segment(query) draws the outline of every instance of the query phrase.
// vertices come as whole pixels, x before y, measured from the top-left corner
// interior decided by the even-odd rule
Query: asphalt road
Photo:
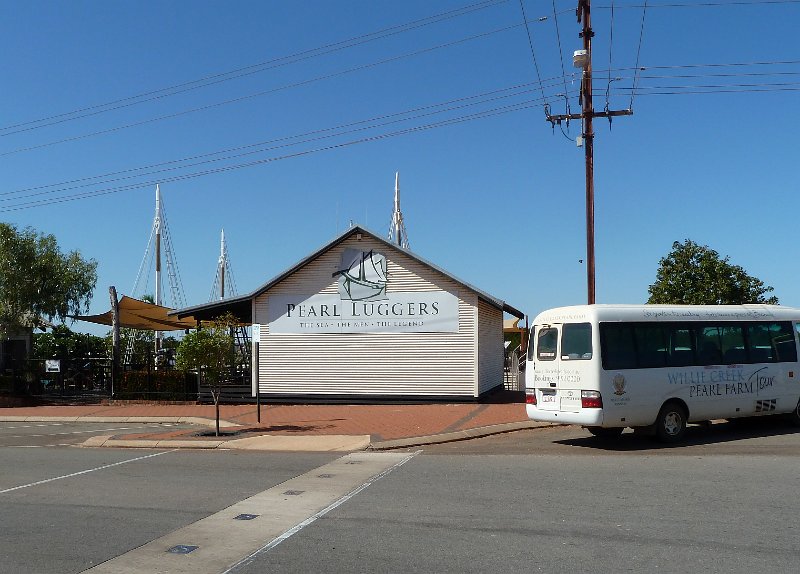
[[[0,573],[77,573],[216,515],[228,506],[268,490],[299,495],[283,496],[299,513],[296,528],[277,540],[261,540],[259,550],[228,571],[234,574],[273,572],[653,572],[796,572],[800,534],[794,520],[800,510],[797,469],[800,458],[800,435],[775,422],[746,425],[715,425],[710,429],[691,429],[687,445],[666,448],[626,433],[618,442],[599,441],[573,426],[518,432],[481,439],[428,447],[391,467],[342,496],[325,485],[332,502],[321,512],[302,510],[312,491],[285,490],[304,477],[332,477],[331,465],[343,464],[339,454],[234,452],[230,451],[152,451],[59,447],[24,448],[0,447]],[[362,453],[365,462],[381,454]],[[258,520],[276,519],[267,511]],[[228,526],[217,527],[223,540]]]
[[[141,432],[156,432],[160,430],[167,430],[183,428],[190,428],[190,425],[162,423],[79,423],[57,422],[0,422],[0,449],[5,447],[18,448],[64,447],[80,444],[90,437],[100,435],[111,435]]]

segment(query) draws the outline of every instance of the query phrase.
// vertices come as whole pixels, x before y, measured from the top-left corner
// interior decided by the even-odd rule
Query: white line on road
[[[381,479],[407,462],[421,451],[417,451],[410,454],[382,472],[366,481],[352,491],[338,499],[326,507],[295,526],[274,539],[269,543],[226,570],[221,574],[229,574],[241,567],[249,564],[254,561],[257,556],[272,549],[321,517],[343,504],[375,482]]]
[[[165,454],[170,452],[174,452],[178,449],[172,449],[174,450],[165,451],[139,457],[81,471],[47,479],[2,490],[0,490],[0,494],[4,494],[22,489],[40,485],[63,479],[74,477],[118,466],[129,463],[147,459]]]
[[[209,574],[230,573],[255,559],[258,555],[271,549],[347,501],[409,460],[418,453],[354,452],[236,503],[229,507],[89,569],[83,572],[90,574]],[[252,516],[252,520],[236,520],[236,516]]]
[[[38,438],[52,436],[60,436],[73,435],[97,433],[124,430],[137,430],[143,427],[118,427],[114,428],[85,430],[79,431],[73,431],[44,434],[34,434],[18,435],[0,436],[0,439],[9,438]]]

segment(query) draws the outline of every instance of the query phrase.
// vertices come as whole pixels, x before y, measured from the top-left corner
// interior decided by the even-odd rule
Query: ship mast
[[[394,203],[394,209],[388,235],[388,240],[407,250],[409,246],[407,235],[400,206],[399,172],[396,172]]]

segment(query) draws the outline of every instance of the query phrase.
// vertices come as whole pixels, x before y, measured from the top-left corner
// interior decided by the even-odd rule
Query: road
[[[0,525],[0,572],[19,574],[79,573],[101,563],[94,572],[174,572],[250,574],[269,572],[618,572],[623,571],[796,572],[798,532],[793,520],[798,514],[800,435],[775,422],[740,426],[721,424],[708,429],[691,429],[687,445],[666,448],[626,433],[618,443],[598,441],[574,426],[532,430],[402,452],[341,454],[89,449],[70,447],[14,448],[7,437],[23,434],[7,422],[0,429]],[[258,508],[253,521],[232,521],[224,509]],[[184,556],[166,552],[177,539],[196,550]],[[253,528],[265,532],[248,547],[245,540]],[[59,432],[90,430],[66,425]]]

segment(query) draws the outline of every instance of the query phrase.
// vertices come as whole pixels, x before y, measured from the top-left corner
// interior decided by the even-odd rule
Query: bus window
[[[562,328],[562,351],[561,349],[562,360],[591,359],[592,355],[591,324],[587,323],[581,323],[577,324],[564,324]]]
[[[665,335],[666,328],[661,325],[636,325],[634,329],[638,363],[638,367],[643,368],[654,368],[666,366],[667,360],[667,343]]]
[[[722,364],[721,341],[721,336],[720,327],[716,326],[705,326],[697,330],[698,365],[715,365]]]
[[[790,322],[784,323],[760,323],[748,326],[748,337],[751,362],[755,363],[768,362],[793,362],[797,360],[796,345]]]
[[[670,366],[690,366],[694,364],[695,360],[695,354],[693,340],[693,333],[690,328],[681,326],[672,328],[670,332],[670,338],[669,357],[668,361]]]
[[[551,360],[556,360],[557,344],[558,333],[556,328],[548,327],[544,327],[538,332],[536,350],[538,359],[546,361]]]
[[[719,327],[720,331],[721,349],[723,360],[723,364],[741,364],[747,362],[747,355],[745,349],[743,328],[739,325],[725,325]]]
[[[608,370],[612,370],[636,368],[637,364],[636,357],[636,350],[634,345],[632,325],[628,324],[600,323],[601,349],[601,355],[604,369]]]

